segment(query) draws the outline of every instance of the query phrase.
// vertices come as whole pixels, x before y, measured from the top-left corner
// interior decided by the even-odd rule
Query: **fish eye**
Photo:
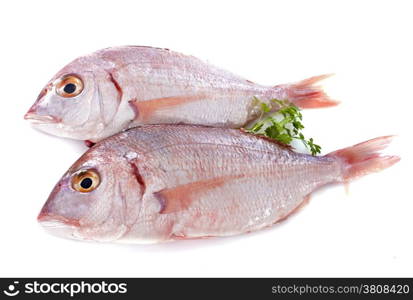
[[[92,191],[97,188],[100,182],[100,177],[96,170],[90,169],[86,170],[80,170],[73,174],[71,180],[72,188],[77,191],[83,193],[87,193]]]
[[[63,77],[59,81],[56,86],[56,90],[57,94],[63,97],[68,98],[74,97],[80,94],[83,90],[83,83],[81,79],[76,75],[71,74]]]

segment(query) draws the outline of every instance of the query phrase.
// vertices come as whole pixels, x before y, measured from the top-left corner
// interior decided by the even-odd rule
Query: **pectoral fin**
[[[174,107],[179,106],[183,104],[200,100],[205,99],[205,95],[188,95],[186,96],[178,96],[159,98],[142,101],[135,99],[129,101],[129,103],[133,108],[136,114],[135,119],[141,122],[145,122],[149,121],[151,117],[159,111]]]
[[[154,193],[154,195],[159,201],[161,205],[160,213],[162,214],[173,213],[185,210],[193,203],[201,198],[206,193],[210,192],[215,189],[222,186],[229,181],[245,176],[243,175],[235,175],[233,176],[227,176],[217,177],[205,180],[193,182],[182,185],[176,187],[163,189],[159,191]]]

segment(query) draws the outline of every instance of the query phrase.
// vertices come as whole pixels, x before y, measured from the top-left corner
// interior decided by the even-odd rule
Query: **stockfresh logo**
[[[93,282],[87,282],[83,281],[77,282],[40,282],[36,280],[35,281],[25,282],[24,284],[20,284],[20,290],[18,287],[20,281],[14,281],[13,284],[9,284],[7,288],[2,292],[6,295],[12,297],[21,293],[26,295],[35,294],[63,294],[72,297],[79,294],[123,294],[127,293],[127,283],[109,283],[105,281]]]
[[[13,284],[8,285],[7,289],[3,291],[4,294],[11,297],[18,295],[20,292],[17,287],[19,283],[19,281],[14,281]]]

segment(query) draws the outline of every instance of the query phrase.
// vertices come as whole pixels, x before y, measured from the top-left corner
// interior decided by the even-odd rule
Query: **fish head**
[[[107,71],[103,60],[92,56],[87,56],[74,60],[57,73],[46,85],[42,90],[34,103],[25,115],[24,118],[32,123],[34,127],[46,133],[62,137],[84,140],[91,140],[95,141],[99,140],[106,126],[112,119],[119,105],[119,92],[118,87],[114,85]]]
[[[116,157],[115,152],[104,150],[92,151],[98,144],[87,152],[66,172],[55,186],[43,207],[38,217],[39,223],[50,233],[57,236],[81,240],[104,241],[112,241],[120,239],[136,221],[139,213],[143,190],[141,186],[134,175],[134,171],[128,161],[121,157]]]

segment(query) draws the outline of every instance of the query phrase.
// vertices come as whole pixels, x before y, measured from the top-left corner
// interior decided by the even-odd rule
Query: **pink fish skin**
[[[40,213],[38,221],[52,233],[66,237],[85,240],[142,243],[160,242],[176,239],[234,235],[261,229],[286,218],[304,202],[315,189],[330,183],[348,182],[353,179],[388,167],[400,160],[398,156],[381,156],[379,152],[390,143],[392,137],[381,137],[319,157],[296,153],[286,147],[268,139],[246,133],[241,130],[180,125],[155,125],[134,128],[113,136],[98,143],[87,151],[66,173],[55,187]],[[100,180],[93,192],[79,192],[72,187],[77,174],[90,170],[99,174]]]
[[[244,79],[206,63],[194,57],[181,54],[165,49],[136,46],[124,46],[104,49],[91,54],[77,58],[62,69],[49,81],[25,116],[29,120],[39,129],[53,135],[95,142],[128,128],[146,124],[174,124],[179,123],[234,128],[239,128],[255,118],[259,112],[253,103],[254,95],[266,103],[273,98],[288,100],[303,108],[312,108],[336,105],[316,84],[328,75],[313,77],[294,84],[284,84],[271,87],[263,86]],[[65,86],[65,79],[69,76],[76,76],[76,89],[63,93]]]

